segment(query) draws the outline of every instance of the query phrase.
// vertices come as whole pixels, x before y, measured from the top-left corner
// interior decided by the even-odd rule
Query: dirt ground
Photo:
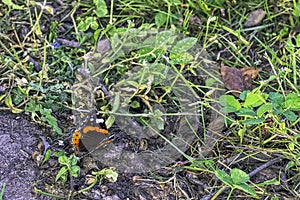
[[[49,161],[44,165],[39,168],[36,161],[32,159],[33,153],[41,147],[38,147],[41,136],[44,136],[47,140],[51,140],[50,131],[45,128],[37,126],[29,120],[30,117],[23,114],[12,114],[8,112],[1,112],[0,117],[0,143],[2,147],[0,160],[1,186],[5,181],[6,185],[3,199],[6,200],[14,199],[18,200],[29,199],[55,199],[35,192],[35,188],[48,193],[55,194],[75,199],[103,199],[107,200],[132,199],[210,199],[215,192],[210,186],[214,184],[220,185],[215,177],[208,173],[195,173],[183,169],[183,165],[178,164],[177,167],[169,168],[165,167],[155,172],[139,174],[132,174],[120,173],[117,181],[113,183],[105,180],[101,184],[97,184],[92,188],[78,195],[74,196],[69,192],[71,187],[76,191],[87,187],[86,181],[91,171],[101,168],[101,163],[97,163],[92,157],[86,156],[80,161],[79,165],[82,169],[78,178],[74,178],[70,182],[63,186],[59,182],[55,182],[55,177],[60,167],[56,157],[51,157]],[[251,179],[254,183],[258,183],[275,178],[282,169],[277,163],[253,175]],[[268,189],[282,197],[289,197],[285,189],[280,186],[273,186]],[[251,159],[244,159],[248,163],[246,171],[252,171],[262,164],[257,160]],[[65,142],[66,146],[59,146],[57,141],[50,141],[54,144],[51,149],[56,150],[68,148],[68,136],[61,138]],[[221,161],[228,164],[239,157],[235,156]],[[281,172],[281,177],[282,183],[286,181],[285,173]],[[269,160],[272,158],[261,155],[256,158]],[[229,191],[225,191],[222,196],[226,199]],[[242,197],[237,192],[236,197]],[[236,166],[243,169],[243,166]],[[244,157],[241,154],[239,158]]]
[[[37,198],[36,194],[33,193],[33,185],[37,178],[39,174],[39,169],[31,158],[31,156],[34,151],[38,142],[38,138],[42,135],[42,130],[37,126],[25,119],[23,115],[17,115],[11,114],[7,112],[0,112],[0,143],[1,147],[0,158],[0,177],[1,186],[6,183],[5,193],[3,199],[6,200],[12,199],[19,200],[29,199],[28,200]],[[47,199],[46,197],[41,199]]]

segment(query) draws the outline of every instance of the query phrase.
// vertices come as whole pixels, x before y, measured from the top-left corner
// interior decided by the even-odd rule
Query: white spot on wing
[[[104,123],[104,119],[102,118],[98,118],[100,119],[96,119],[96,123]]]

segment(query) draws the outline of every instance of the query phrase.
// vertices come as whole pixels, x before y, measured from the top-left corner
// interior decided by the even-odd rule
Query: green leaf
[[[154,44],[156,40],[156,35],[152,35],[154,36],[150,36],[146,38],[146,39],[142,41],[141,46],[145,48],[149,48],[154,49],[153,43]]]
[[[233,182],[230,176],[225,172],[221,170],[216,170],[215,173],[216,177],[227,185],[231,187],[233,186]]]
[[[247,125],[256,125],[264,122],[265,120],[265,118],[260,118],[256,119],[247,119],[241,122],[244,124]]]
[[[283,103],[284,101],[284,96],[281,94],[274,92],[270,92],[269,95],[270,102],[273,104],[275,104],[279,105]]]
[[[45,109],[41,109],[40,111],[42,115],[41,120],[42,118],[42,121],[46,122],[52,127],[54,131],[61,135],[62,134],[62,130],[58,127],[57,120],[56,118],[51,115],[52,110],[50,109],[49,109],[43,108]]]
[[[70,161],[68,157],[64,155],[63,155],[58,158],[58,162],[63,165],[67,165]]]
[[[234,184],[239,184],[248,182],[249,180],[250,179],[248,174],[241,170],[236,168],[232,169],[231,168],[230,175],[231,173],[231,178]]]
[[[16,88],[18,89],[13,89],[12,91],[14,95],[12,96],[14,96],[13,103],[16,105],[20,104],[21,102],[25,100],[26,96],[27,95],[23,92],[25,91],[22,91],[21,87]],[[1,98],[0,100],[1,102]]]
[[[63,166],[59,171],[57,175],[56,176],[55,181],[57,181],[61,178],[63,181],[63,183],[65,179],[66,181],[68,168],[65,166]]]
[[[160,12],[156,14],[155,17],[155,24],[158,28],[166,23],[167,19],[167,15],[163,13]]]
[[[262,187],[270,185],[280,185],[280,181],[279,181],[274,178],[273,179],[264,181],[263,183],[255,184],[258,186]]]
[[[190,49],[196,44],[197,40],[197,38],[192,37],[188,37],[186,38],[185,38],[177,42],[173,48],[172,47],[171,53],[181,54],[184,53]]]
[[[105,2],[105,0],[93,0],[94,4],[96,5],[96,9],[95,14],[96,12],[97,17],[100,17],[98,18],[106,16],[108,13],[107,6]]]
[[[34,100],[30,100],[27,104],[26,102],[25,109],[26,112],[31,112],[33,113],[41,110],[42,106],[39,104]]]
[[[70,175],[73,177],[78,177],[80,171],[80,167],[76,165],[72,165],[74,166],[71,166],[70,171]]]
[[[300,17],[300,3],[298,3],[294,5],[294,8],[292,14],[296,17]]]
[[[77,163],[79,159],[80,158],[76,157],[73,153],[69,158],[70,162],[70,166],[71,164],[72,166],[77,164]]]
[[[207,169],[213,171],[215,171],[215,167],[214,166],[215,162],[212,160],[196,160],[187,168],[193,170],[198,170],[202,171],[204,169],[202,168]]]
[[[279,105],[275,104],[271,104],[272,108],[272,112],[276,115],[282,115],[284,111]]]
[[[243,104],[244,107],[247,108],[252,107],[256,107],[264,103],[263,99],[264,100],[267,99],[267,94],[258,94],[248,93],[246,97],[246,99],[244,103]]]
[[[65,155],[66,152],[64,151],[57,151],[53,153],[53,156],[59,157]]]
[[[296,163],[293,161],[289,161],[286,166],[285,168],[285,172],[286,172],[291,169],[291,168],[296,166]]]
[[[12,113],[20,113],[24,111],[21,109],[16,108],[12,108]]]
[[[5,104],[6,106],[11,108],[12,107],[13,107],[12,99],[10,94],[8,94],[5,100]]]
[[[252,109],[246,108],[241,108],[237,113],[238,116],[253,117],[257,116],[256,115],[256,114]]]
[[[268,103],[266,104],[264,104],[258,108],[257,112],[257,116],[260,117],[262,117],[265,113],[273,111],[272,110],[272,105]]]
[[[156,34],[155,46],[156,48],[160,48],[164,47],[165,48],[168,44],[172,44],[175,40],[177,36],[173,34],[175,33],[172,31],[166,30],[168,31],[163,31]]]
[[[171,52],[170,55],[170,63],[175,64],[173,65],[178,64],[187,64],[193,60],[195,58],[192,55],[187,52],[184,52],[180,54],[179,53],[175,53]]]
[[[80,21],[77,28],[78,28],[78,31],[83,31],[84,32],[88,30],[90,26],[90,22],[89,24],[90,19],[88,18],[85,20]]]
[[[105,168],[97,172],[92,172],[92,174],[97,176],[102,175],[104,175],[105,178],[108,179],[113,182],[116,182],[118,177],[118,174],[114,169],[110,168]]]
[[[235,112],[241,109],[241,107],[240,103],[236,100],[234,96],[230,95],[222,95],[219,99],[220,104],[224,107],[221,111],[224,112],[228,113]]]
[[[30,87],[32,87],[32,90],[39,91],[43,93],[46,93],[47,91],[47,90],[43,88],[43,87],[36,83],[31,81],[29,84]]]
[[[98,29],[94,32],[93,37],[94,41],[97,41],[102,30],[100,29]]]
[[[253,197],[257,197],[257,195],[254,189],[247,184],[243,183],[242,184],[234,185],[234,188],[236,188],[241,190],[253,196]]]
[[[111,114],[105,122],[106,127],[109,128],[113,125],[115,121],[115,117],[112,115]]]
[[[156,58],[155,55],[152,54],[152,53],[154,50],[154,48],[148,48],[148,47],[140,49],[136,52],[138,56],[145,58],[145,57],[149,59],[145,59],[147,60],[150,60],[154,58]]]
[[[162,117],[158,118],[155,120],[155,122],[156,124],[158,129],[160,130],[164,130],[165,129],[164,125],[165,123]]]
[[[114,113],[119,109],[120,103],[120,92],[117,92],[115,96],[114,103],[113,101],[112,111],[110,112]]]
[[[151,119],[151,123],[154,122],[156,126],[159,130],[164,130],[164,125],[165,123],[162,117],[163,113],[160,111],[162,110],[156,109],[153,114],[153,117]]]
[[[20,5],[15,4],[10,0],[3,0],[1,1],[9,7],[12,7],[12,9],[22,10],[23,8],[23,6],[18,6]]]
[[[207,78],[205,81],[205,85],[206,87],[210,87],[217,81],[213,78]]]
[[[139,108],[140,107],[140,103],[138,101],[134,101],[129,105],[133,108]]]
[[[92,30],[97,30],[99,26],[97,22],[98,21],[94,21],[90,23],[90,26]]]
[[[89,18],[88,16],[85,20],[85,24],[86,22],[89,26],[96,21],[96,17],[89,16]]]
[[[16,5],[18,4],[13,4],[12,7],[12,9],[19,10],[23,10],[24,8],[23,4],[22,6]]]
[[[91,29],[96,30],[98,27],[98,25],[96,17],[88,16],[90,17],[85,18],[85,20],[80,21],[80,23],[78,25],[78,30],[81,31],[85,32],[86,31],[90,28],[88,27],[91,27]]]
[[[283,107],[289,109],[297,111],[300,110],[300,96],[298,94],[294,93],[291,93],[287,95],[286,98],[286,99],[283,104]]]
[[[292,111],[289,110],[285,111],[284,110],[283,114],[286,118],[286,119],[290,121],[294,121],[297,120],[298,116]]]
[[[112,180],[110,181],[112,182],[116,182],[118,177],[118,173],[114,171],[111,170],[110,172],[105,175],[106,179]]]
[[[248,90],[243,91],[240,95],[240,99],[244,101],[245,101],[248,93],[250,93],[250,91]]]
[[[51,154],[51,150],[49,149],[47,150],[42,163],[41,165],[42,165],[50,159]]]
[[[0,100],[1,102],[3,98],[4,99],[6,96],[6,94],[0,96]]]
[[[296,134],[295,136],[294,134],[294,139],[293,139],[296,144],[299,145],[300,145],[300,134]]]
[[[149,74],[146,74],[147,81],[146,79],[145,82],[146,84],[152,81],[154,83],[158,85],[165,81],[168,76],[168,72],[169,70],[168,66],[165,65],[161,63],[154,63],[149,66]],[[153,77],[154,75],[154,79],[153,81]]]
[[[2,0],[3,3],[8,6],[12,6],[13,2],[10,0]]]
[[[78,31],[83,31],[84,32],[88,30],[89,26],[89,24],[84,21],[80,21],[78,25]]]

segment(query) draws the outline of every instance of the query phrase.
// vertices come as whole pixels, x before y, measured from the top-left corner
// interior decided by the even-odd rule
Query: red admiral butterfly
[[[85,120],[83,122],[79,127],[80,128],[76,129],[73,135],[72,142],[73,146],[76,151],[77,154],[83,145],[87,150],[91,151],[99,147],[112,141],[109,137],[108,135],[108,131],[105,126],[105,120],[102,118],[97,118],[97,115],[91,113],[91,117],[87,116]]]

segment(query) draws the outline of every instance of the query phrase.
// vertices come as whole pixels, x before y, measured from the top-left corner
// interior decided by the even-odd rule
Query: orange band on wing
[[[95,131],[99,133],[101,133],[107,135],[108,134],[108,130],[99,128],[100,127],[94,126],[86,126],[85,128],[84,126],[83,133],[85,134],[89,132],[90,131]]]
[[[78,151],[79,147],[79,142],[81,135],[80,131],[76,130],[74,133],[72,140],[72,143],[75,149],[76,148]]]

